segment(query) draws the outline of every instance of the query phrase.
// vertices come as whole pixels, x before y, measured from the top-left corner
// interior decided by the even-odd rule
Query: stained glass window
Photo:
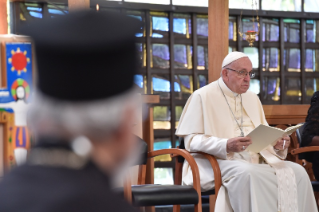
[[[306,42],[309,43],[319,43],[319,21],[317,20],[306,20]]]
[[[171,127],[171,122],[170,124],[171,117],[170,113],[171,115],[170,108],[167,106],[154,106],[153,111],[153,128],[156,129],[170,129]]]
[[[197,15],[197,34],[198,38],[207,38],[208,36],[208,16],[206,15]]]
[[[140,75],[135,75],[134,77],[134,81],[135,83],[138,87],[138,92],[144,94],[148,93],[147,92],[146,81],[146,76]]]
[[[236,41],[237,39],[237,28],[236,17],[229,17],[229,40],[231,40]]]
[[[170,97],[171,86],[170,85],[169,75],[153,75],[152,78],[152,94],[156,94],[161,96],[159,97],[162,99],[169,99]],[[177,89],[175,85],[175,90],[178,90],[178,87]]]
[[[136,37],[144,37],[146,36],[145,25],[145,16],[144,12],[138,11],[127,11],[128,16],[135,18],[141,21],[142,23],[142,25],[138,33],[136,33]]]
[[[278,42],[279,40],[279,20],[277,19],[263,19],[263,25],[262,23],[263,31],[263,41],[274,42]]]
[[[175,36],[180,37],[192,38],[191,37],[192,30],[191,25],[191,16],[187,14],[179,14],[175,13],[174,15],[173,24],[173,30],[175,34]]]
[[[301,0],[262,0],[262,10],[268,10],[285,11],[293,11],[300,12],[301,10]]]
[[[319,90],[319,78],[307,78],[306,81],[306,103],[309,104],[312,96],[314,93],[315,92]]]
[[[152,44],[151,65],[152,68],[156,68],[167,69],[170,67],[170,54],[168,45],[164,44]]]
[[[175,75],[175,84],[178,84],[180,89],[178,90],[175,89],[175,98],[178,99],[183,99],[187,100],[190,95],[192,94],[193,90],[193,80],[192,76],[188,75]]]
[[[259,55],[258,48],[254,47],[245,47],[244,49],[243,47],[243,51],[247,56],[248,54],[248,56],[252,63],[253,68],[258,68],[259,66]]]
[[[301,100],[302,93],[301,92],[301,82],[300,78],[293,78],[289,77],[285,79],[286,95],[284,95],[284,103],[290,104],[294,103],[295,104],[300,104]]]
[[[183,110],[183,106],[176,106],[175,109],[175,118],[176,116],[175,120],[176,122],[175,126],[177,129],[177,127],[179,123],[180,118]]]
[[[305,0],[304,3],[304,11],[307,12],[317,12],[318,14],[319,10],[319,1],[317,0]]]
[[[263,71],[277,72],[280,71],[280,50],[277,48],[264,48],[263,51]]]
[[[290,72],[300,72],[300,49],[292,48],[286,48],[284,52],[284,65],[285,69],[289,71]]]
[[[54,3],[56,4],[48,4],[48,12],[51,17],[52,18],[67,14],[68,14],[68,6],[64,4],[60,4]]]
[[[281,95],[280,88],[280,78],[278,77],[265,77],[261,80],[263,80],[263,85],[264,95],[261,97],[266,101],[272,103],[278,102],[280,99],[280,93]]]
[[[286,42],[295,43],[299,43],[300,41],[300,20],[294,19],[284,19],[284,41]]]
[[[261,93],[260,92],[260,80],[258,79],[251,79],[250,81],[250,85],[249,90],[257,94]]]
[[[197,69],[199,70],[203,70],[208,69],[208,48],[209,47],[205,46],[198,45],[197,48],[198,53],[197,51],[198,64]]]
[[[20,3],[20,20],[23,21],[35,19],[41,19],[43,17],[42,10],[42,6],[40,4],[36,3]]]
[[[200,88],[208,84],[208,77],[204,75],[199,75],[198,78],[198,86],[196,87]]]
[[[310,49],[306,49],[306,55],[305,60],[306,58],[305,67],[305,71],[308,72],[319,72],[319,50]]]
[[[192,63],[192,46],[188,45],[179,44],[175,44],[174,47],[174,68],[179,69],[191,69],[193,68]]]
[[[156,38],[161,38],[168,37],[169,25],[169,21],[167,13],[161,12],[151,12],[151,37]]]
[[[137,43],[136,45],[138,53],[138,56],[139,60],[138,60],[140,68],[141,67],[145,67],[146,65],[146,44],[144,43],[145,44],[141,43]]]
[[[236,47],[229,46],[228,49],[228,53],[230,53],[236,51]]]

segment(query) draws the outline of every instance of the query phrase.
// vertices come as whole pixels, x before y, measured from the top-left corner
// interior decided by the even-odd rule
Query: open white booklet
[[[269,145],[275,145],[277,140],[282,137],[286,135],[290,135],[303,125],[304,124],[300,124],[295,126],[289,127],[285,130],[284,130],[277,128],[264,125],[261,124],[246,136],[252,138],[252,143],[251,145],[247,147],[247,150],[257,153],[258,153],[264,149]]]

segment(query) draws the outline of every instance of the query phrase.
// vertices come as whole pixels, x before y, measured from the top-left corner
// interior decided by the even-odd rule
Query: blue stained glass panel
[[[229,22],[229,40],[233,40],[234,36],[234,23],[233,22]]]
[[[263,19],[263,41],[276,42],[280,41],[279,40],[279,20],[277,19]]]
[[[199,86],[198,87],[200,88],[206,85],[207,85],[207,83],[208,81],[206,76],[204,75],[199,75],[198,78],[198,82]]]
[[[300,20],[294,19],[284,19],[284,27],[285,25],[284,32],[284,40],[285,42],[298,43],[300,42]]]
[[[136,75],[135,74],[134,79],[135,84],[141,88],[143,88],[144,83],[143,78],[143,76],[141,75]]]
[[[170,67],[170,61],[169,63],[170,57],[169,49],[168,45],[164,44],[152,44],[152,62],[151,67],[157,68],[161,68],[166,69]]]
[[[272,102],[274,103],[279,101],[280,99],[280,78],[278,77],[263,77],[263,89],[264,93],[262,96],[262,98],[266,101],[270,102],[271,104]]]
[[[37,18],[42,18],[43,17],[42,13],[41,13],[30,11],[29,14],[34,17]]]
[[[268,71],[272,72],[276,71],[280,71],[280,61],[279,56],[280,58],[279,49],[275,48],[264,48],[263,51],[263,71]]]
[[[285,68],[287,68],[289,72],[300,72],[300,49],[296,49],[292,48],[293,49],[285,49],[285,58],[283,58],[288,60],[288,66]],[[286,63],[283,64],[286,65]]]
[[[191,69],[192,67],[192,47],[187,45],[179,44],[175,44],[174,47],[174,61],[175,59],[174,67],[178,69]]]
[[[198,56],[197,54],[198,64],[197,69],[202,70],[208,69],[208,50],[207,46],[202,46],[198,45],[197,48],[198,54],[197,52]]]
[[[309,43],[319,43],[319,21],[317,20],[306,20],[306,42]]]
[[[178,86],[179,90],[175,89],[175,98],[178,99],[186,99],[192,94],[193,90],[193,80],[192,76],[188,75],[175,75],[175,81],[174,85],[176,88],[176,84],[180,85]]]
[[[197,18],[197,34],[199,38],[208,37],[208,18]]]
[[[311,49],[306,49],[306,53],[305,70],[307,72],[319,72],[319,50]]]
[[[174,18],[173,23],[173,31],[176,33],[182,34],[186,34],[187,27],[186,24],[186,19],[180,18]]]
[[[162,17],[152,16],[152,28],[153,30],[152,37],[162,37],[157,35],[159,34],[163,36],[160,32],[167,32],[165,33],[166,35],[169,30],[169,19],[166,17]]]

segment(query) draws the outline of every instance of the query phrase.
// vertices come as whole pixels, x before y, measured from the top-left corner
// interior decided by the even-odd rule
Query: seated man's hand
[[[232,138],[227,141],[227,153],[232,152],[241,152],[245,150],[252,142],[250,137],[234,137],[236,138]]]
[[[290,137],[288,136],[284,136],[286,137],[283,137],[279,139],[278,140],[275,146],[273,147],[277,150],[284,150],[288,148],[290,144]]]

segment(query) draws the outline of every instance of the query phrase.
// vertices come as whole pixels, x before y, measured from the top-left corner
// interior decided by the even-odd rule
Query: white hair
[[[86,101],[81,102],[63,101],[51,98],[39,92],[37,92],[28,112],[28,124],[32,132],[37,136],[65,136],[65,134],[70,137],[85,136],[92,138],[102,139],[109,135],[116,130],[125,119],[124,115],[126,110],[130,108],[135,110],[141,105],[141,101],[138,101],[136,89],[135,88],[118,96],[111,97],[104,100]]]

